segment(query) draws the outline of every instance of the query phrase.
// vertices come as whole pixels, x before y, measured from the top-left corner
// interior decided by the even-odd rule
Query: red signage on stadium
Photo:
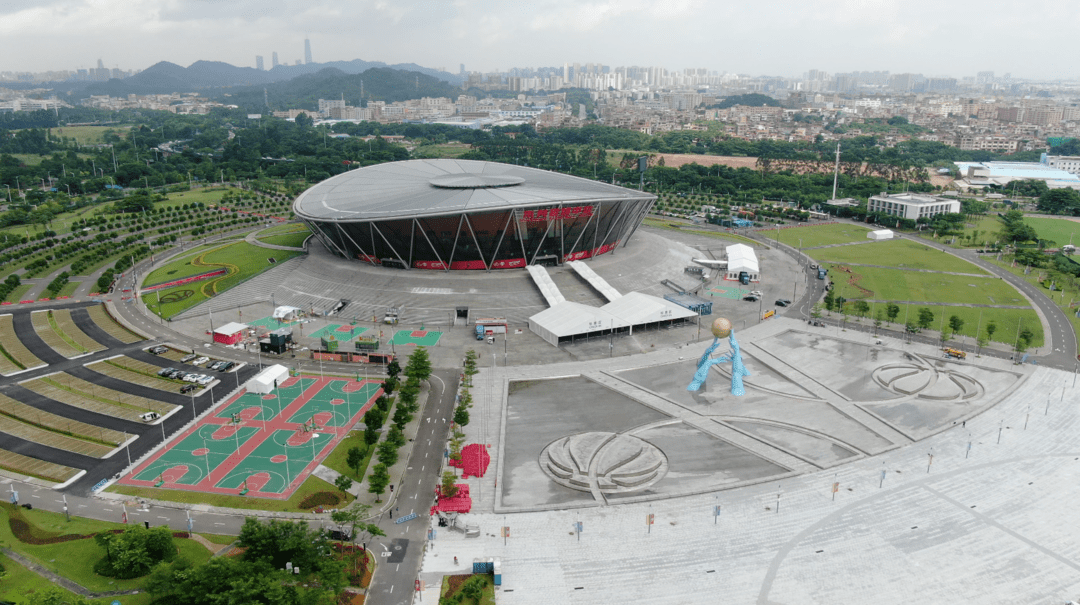
[[[593,214],[593,206],[576,206],[570,207],[530,210],[525,210],[523,216],[523,220],[527,222],[537,222],[551,220],[564,219],[568,219],[580,217],[591,217]]]

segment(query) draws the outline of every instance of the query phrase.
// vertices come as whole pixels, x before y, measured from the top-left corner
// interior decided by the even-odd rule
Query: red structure
[[[218,328],[213,331],[213,342],[229,345],[235,344],[243,339],[243,331],[249,327],[247,325],[235,322],[230,322]]]
[[[447,498],[442,496],[440,487],[436,486],[437,504],[431,508],[430,515],[434,516],[436,512],[451,512],[466,513],[470,512],[472,501],[469,495],[469,486],[466,484],[456,484],[458,490],[453,498]]]
[[[469,444],[462,449],[460,461],[451,459],[449,465],[463,470],[462,477],[467,479],[471,476],[478,477],[483,477],[490,462],[490,456],[486,450],[486,448],[479,444]]]

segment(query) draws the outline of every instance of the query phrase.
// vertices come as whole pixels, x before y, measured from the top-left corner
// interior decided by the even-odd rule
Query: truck
[[[827,274],[827,270],[826,269],[822,267],[818,267],[817,270],[817,278],[820,280],[824,280]]]
[[[966,359],[966,352],[959,350],[951,348],[946,348],[943,350],[946,357],[953,358],[961,360]]]
[[[483,340],[487,336],[491,336],[498,333],[507,333],[507,323],[505,318],[478,318],[475,323],[475,332],[477,340]]]

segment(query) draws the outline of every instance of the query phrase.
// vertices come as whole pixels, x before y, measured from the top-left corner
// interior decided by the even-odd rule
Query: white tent
[[[275,308],[271,316],[275,319],[279,319],[290,320],[295,319],[297,313],[301,311],[299,308],[291,306],[282,305]]]
[[[743,272],[748,274],[750,281],[759,281],[760,275],[758,260],[754,251],[750,246],[743,244],[734,244],[726,248],[727,256],[727,260],[726,279],[733,280],[738,280]]]
[[[288,377],[288,369],[284,366],[275,364],[267,367],[245,383],[245,387],[247,391],[256,393],[265,394],[269,393]]]
[[[601,309],[608,312],[629,324],[632,332],[634,326],[638,326],[693,317],[698,314],[686,308],[665,299],[638,292],[631,292],[603,306]]]
[[[605,332],[629,327],[629,323],[603,309],[571,301],[564,301],[534,315],[529,318],[529,329],[551,344],[557,346],[561,338],[571,338],[588,334]]]
[[[882,230],[878,230],[869,232],[868,231],[867,238],[872,240],[879,241],[891,239],[894,237],[893,231],[886,229]]]

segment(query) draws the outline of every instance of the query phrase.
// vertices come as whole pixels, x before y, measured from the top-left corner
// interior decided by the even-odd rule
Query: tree
[[[456,483],[457,476],[452,471],[444,471],[442,475],[441,488],[441,493],[444,498],[452,498],[457,495],[458,490]]]
[[[351,447],[347,453],[347,458],[346,462],[349,468],[353,471],[355,476],[359,479],[361,470],[360,468],[364,461],[365,455],[362,449],[358,447]]]
[[[402,430],[395,424],[391,426],[387,434],[386,441],[392,443],[399,448],[404,445],[407,441]]]
[[[394,424],[398,429],[403,431],[406,425],[412,420],[412,416],[406,406],[399,404],[396,409],[392,419]]]
[[[997,329],[996,322],[992,320],[987,323],[986,328],[987,339],[992,341],[993,336]]]
[[[88,603],[84,597],[64,590],[57,586],[52,585],[48,585],[43,588],[30,593],[28,599],[20,602],[30,605],[85,605]]]
[[[357,537],[358,533],[365,534],[365,538],[377,536],[385,536],[385,532],[376,524],[365,521],[370,515],[371,506],[357,501],[348,508],[335,511],[331,513],[331,518],[339,527],[345,533],[351,537]]]
[[[389,378],[397,378],[401,371],[401,367],[396,359],[394,359],[387,365],[386,372]]]
[[[337,477],[334,483],[337,488],[343,492],[343,495],[347,496],[348,490],[353,486],[353,480],[346,475],[342,474]]]
[[[900,311],[900,307],[894,303],[888,303],[886,307],[886,315],[890,324],[896,321]]]
[[[919,327],[923,329],[929,329],[934,321],[934,314],[929,308],[920,308],[918,314],[918,318],[917,322]]]
[[[384,464],[388,468],[393,466],[398,461],[398,446],[388,440],[385,440],[377,445],[377,456],[380,463]]]
[[[332,559],[327,535],[324,531],[310,529],[305,521],[288,521],[272,519],[264,523],[249,516],[242,527],[237,544],[245,550],[243,557],[247,562],[268,564],[271,569],[284,569],[286,564],[290,562],[304,573],[316,576],[324,588],[334,588],[335,594],[343,584],[342,564]]]
[[[1036,208],[1040,211],[1055,214],[1076,214],[1080,209],[1080,193],[1070,188],[1048,190],[1039,197]]]
[[[964,325],[964,320],[958,316],[954,314],[949,317],[948,323],[950,328],[954,334],[959,334]]]
[[[383,494],[389,483],[390,476],[386,465],[380,462],[373,467],[372,471],[368,477],[369,485],[368,492],[376,495],[376,502],[380,502],[379,496]]]
[[[419,381],[427,380],[431,372],[431,362],[425,347],[417,347],[410,356],[406,366],[403,371],[405,375],[411,378],[415,378]]]
[[[944,347],[949,340],[952,336],[948,327],[941,330],[939,337],[941,346]]]
[[[822,307],[821,303],[817,303],[812,306],[811,310],[810,315],[813,319],[820,319],[822,315]]]
[[[368,448],[372,447],[378,442],[380,434],[380,428],[369,424],[365,426],[364,435],[364,441]]]
[[[987,337],[983,335],[979,335],[976,341],[977,346],[979,350],[987,345],[988,341]]]
[[[453,420],[456,424],[460,426],[467,426],[470,420],[469,413],[466,407],[462,406],[458,406],[454,411]]]
[[[177,556],[171,530],[165,526],[148,529],[141,526],[131,526],[122,533],[116,534],[102,532],[95,536],[95,541],[106,550],[106,556],[94,565],[94,572],[107,577],[127,579],[143,576],[148,573],[155,564],[162,561],[170,561]]]
[[[159,565],[145,582],[145,590],[155,597],[156,604],[217,605],[224,603],[247,603],[291,605],[330,605],[336,602],[335,595],[343,584],[340,563],[327,560],[337,571],[338,580],[328,574],[329,585],[325,584],[321,576],[319,582],[305,583],[303,587],[281,569],[275,569],[264,561],[252,561],[231,557],[211,558],[207,563],[193,567],[182,558],[170,565]],[[306,573],[308,569],[300,568]]]
[[[854,302],[854,310],[856,315],[860,317],[865,317],[870,311],[870,305],[863,300],[859,300]]]
[[[1033,339],[1034,335],[1032,330],[1026,327],[1019,330],[1018,340],[1023,348],[1018,348],[1018,351],[1023,351],[1030,347],[1031,342]]]
[[[832,290],[828,290],[825,295],[823,301],[825,305],[825,310],[832,311],[834,306],[835,300],[835,296]]]

